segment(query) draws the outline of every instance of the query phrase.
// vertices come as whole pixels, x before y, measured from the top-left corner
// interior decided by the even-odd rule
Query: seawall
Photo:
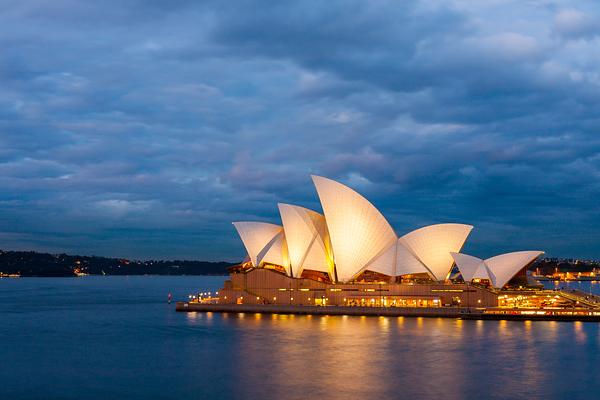
[[[386,307],[362,307],[328,306],[273,305],[241,304],[207,304],[191,302],[176,302],[176,311],[183,312],[205,312],[238,313],[287,314],[314,315],[332,315],[410,317],[476,319],[487,320],[526,320],[583,321],[600,322],[600,312],[582,312],[564,311],[559,314],[542,314],[521,313],[513,311],[509,313],[492,313],[483,309],[463,308],[436,308]]]

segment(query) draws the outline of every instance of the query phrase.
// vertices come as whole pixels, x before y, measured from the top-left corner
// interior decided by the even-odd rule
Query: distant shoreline
[[[59,254],[40,253],[31,251],[6,251],[0,250],[0,277],[71,277],[94,276],[141,276],[145,275],[168,276],[227,276],[229,268],[238,263],[183,260],[134,260],[93,256],[68,255],[63,253]]]

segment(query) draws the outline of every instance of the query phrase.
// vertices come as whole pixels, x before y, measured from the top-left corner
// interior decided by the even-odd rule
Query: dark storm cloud
[[[140,257],[223,259],[236,260],[244,254],[229,221],[247,219],[277,221],[276,202],[283,201],[319,208],[309,175],[313,172],[345,181],[374,201],[400,233],[432,222],[464,221],[477,225],[467,249],[485,257],[494,252],[540,247],[552,255],[598,257],[600,211],[596,201],[600,194],[600,94],[599,9],[590,3],[530,2],[474,4],[470,2],[184,2],[8,2],[0,18],[0,188],[0,248],[23,248]]]

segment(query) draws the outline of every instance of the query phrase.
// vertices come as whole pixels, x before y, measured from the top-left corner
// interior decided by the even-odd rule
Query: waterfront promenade
[[[256,304],[212,304],[193,302],[176,302],[176,311],[185,312],[251,313],[274,314],[327,315],[370,316],[409,317],[444,318],[510,320],[545,320],[568,321],[581,321],[600,322],[600,309],[573,308],[569,309],[529,309],[495,308],[439,307],[364,307],[342,306],[312,306],[290,305]]]

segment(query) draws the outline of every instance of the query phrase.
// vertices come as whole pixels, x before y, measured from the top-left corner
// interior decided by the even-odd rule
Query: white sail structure
[[[452,252],[450,254],[454,260],[465,282],[469,282],[473,280],[478,270],[481,266],[485,266],[485,264],[481,258],[474,257],[467,254],[456,253]]]
[[[402,244],[401,244],[399,240],[397,247],[396,260],[396,268],[395,275],[399,276],[411,274],[426,273],[432,275],[431,271],[418,259],[413,255],[413,253]]]
[[[283,226],[264,222],[234,222],[253,266],[258,268],[271,264],[282,267],[289,276],[300,278],[305,270],[319,271],[329,274],[331,280],[346,283],[351,281],[367,270],[393,277],[425,273],[435,281],[445,281],[455,262],[465,281],[488,279],[493,287],[501,288],[524,267],[541,255],[542,251],[525,251],[502,254],[485,260],[459,253],[474,226],[464,224],[446,223],[426,226],[410,232],[399,238],[383,215],[366,198],[347,186],[328,178],[312,175],[324,214],[303,207],[282,203],[278,204]]]
[[[415,230],[403,236],[399,239],[399,243],[405,246],[430,272],[434,280],[441,281],[446,279],[454,262],[450,252],[458,253],[464,244],[473,227],[472,225],[449,223],[431,225]]]
[[[331,252],[331,247],[326,223],[323,215],[306,208],[294,205],[280,203],[278,206],[280,213],[287,243],[290,264],[292,276],[297,277],[302,276],[303,269],[308,269],[328,273],[333,281],[334,279],[333,262]]]
[[[312,175],[312,178],[322,205],[330,237],[338,280],[342,282],[348,282],[375,258],[395,243],[397,239],[395,232],[382,214],[365,198],[350,188],[340,183],[327,178]]]
[[[259,268],[263,263],[267,263],[279,265],[285,268],[288,275],[290,271],[287,248],[282,226],[269,223],[259,222],[234,222],[233,224],[238,232],[247,251],[253,266]]]
[[[291,271],[286,240],[284,233],[280,231],[274,238],[260,253],[260,264],[272,264],[280,266],[284,268],[287,275],[291,275]]]
[[[468,282],[474,279],[487,279],[491,281],[492,286],[499,289],[505,286],[517,273],[544,253],[541,251],[520,251],[518,252],[506,253],[483,260],[473,256],[459,253],[451,253],[452,256],[465,281]]]
[[[432,275],[430,270],[420,261],[403,245],[397,241],[390,246],[380,255],[367,265],[364,269],[380,273],[391,276],[399,276],[411,274],[425,273]]]
[[[395,276],[396,272],[397,242],[395,242],[385,250],[377,257],[362,269],[372,271],[391,276]]]
[[[493,287],[501,288],[523,268],[545,253],[542,251],[519,251],[499,255],[486,259],[485,263],[493,275]]]
[[[490,279],[485,263],[482,259],[469,255],[460,253],[456,253],[452,252],[451,255],[455,262],[465,282],[469,282],[476,278],[483,279]],[[482,275],[487,275],[487,277],[480,276]]]

